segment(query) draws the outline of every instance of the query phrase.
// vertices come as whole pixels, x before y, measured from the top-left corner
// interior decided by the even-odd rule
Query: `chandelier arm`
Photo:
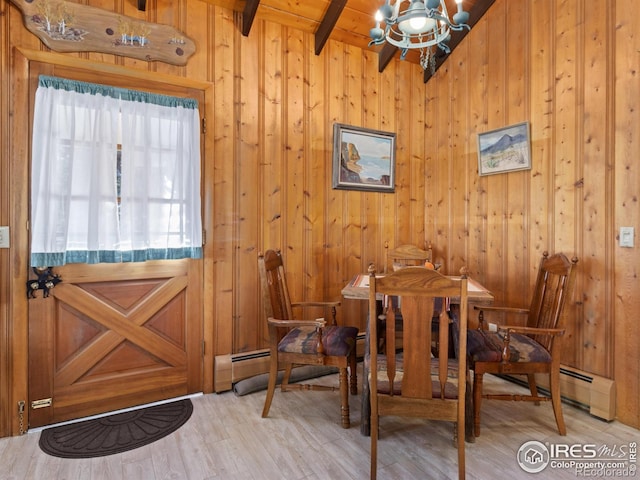
[[[446,54],[452,53],[450,48],[446,42],[441,42],[437,44],[439,49],[443,50],[445,53]]]
[[[470,31],[470,27],[469,25],[465,23],[461,24],[457,24],[452,22],[446,17],[438,13],[434,13],[431,15],[429,15],[429,17],[445,23],[451,28],[457,31],[466,28]]]
[[[450,24],[450,28],[453,30],[458,31],[464,30],[465,28],[470,31],[471,27],[467,24],[459,24],[461,25],[454,24]]]

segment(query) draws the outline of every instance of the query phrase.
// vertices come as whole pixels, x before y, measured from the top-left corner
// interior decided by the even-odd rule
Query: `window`
[[[154,94],[45,76],[41,76],[36,94],[32,148],[31,203],[31,266],[55,266],[70,263],[126,262],[156,259],[201,258],[202,253],[202,237],[200,191],[200,142],[198,105],[196,100]]]

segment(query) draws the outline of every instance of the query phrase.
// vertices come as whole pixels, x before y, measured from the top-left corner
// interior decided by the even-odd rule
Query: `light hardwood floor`
[[[41,452],[38,445],[39,433],[0,439],[0,479],[156,480],[165,479],[369,479],[369,457],[370,439],[360,434],[360,396],[350,398],[352,426],[348,431],[340,427],[338,392],[276,392],[268,419],[260,418],[265,391],[239,397],[232,392],[193,397],[194,412],[189,421],[176,432],[150,445],[121,454],[99,458],[75,460],[52,457]],[[548,402],[538,407],[520,402],[486,401],[483,405],[482,435],[475,442],[466,444],[467,479],[505,478],[514,479],[535,479],[537,475],[524,472],[516,462],[516,452],[523,443],[533,440],[555,444],[587,443],[612,447],[640,441],[640,431],[615,422],[604,422],[575,407],[563,405],[569,435],[562,437],[557,434],[551,406]],[[453,444],[453,429],[450,423],[387,418],[381,419],[378,468],[378,479],[442,479],[457,478],[456,450]],[[576,473],[569,469],[548,469],[536,478],[575,479]],[[506,384],[503,380],[487,375],[484,384],[500,389]],[[321,383],[337,382],[336,374],[311,381]]]

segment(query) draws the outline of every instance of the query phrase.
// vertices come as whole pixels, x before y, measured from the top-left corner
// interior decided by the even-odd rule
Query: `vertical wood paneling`
[[[530,63],[530,88],[531,144],[532,166],[530,177],[531,196],[528,206],[530,258],[529,267],[531,283],[535,280],[540,257],[545,250],[552,251],[553,224],[551,210],[553,191],[552,147],[554,143],[553,124],[555,107],[553,66],[555,57],[555,51],[553,43],[549,41],[555,28],[555,11],[553,7],[555,0],[533,0],[530,9],[530,26],[531,30],[530,45],[531,50]]]
[[[379,123],[377,128],[384,131],[394,132],[398,133],[395,127],[395,122],[397,113],[395,109],[396,105],[396,80],[399,66],[397,61],[389,64],[383,73],[379,75],[379,82],[378,87],[380,93],[378,97],[379,103]],[[377,195],[377,200],[379,207],[379,227],[382,232],[382,236],[383,240],[388,242],[391,248],[396,245],[404,242],[399,237],[396,223],[397,215],[395,195],[383,194],[385,195]],[[403,173],[397,170],[398,166],[396,163],[396,176]]]
[[[197,78],[208,81],[212,81],[210,74],[211,69],[209,63],[211,56],[206,53],[215,49],[210,37],[213,30],[214,19],[208,13],[210,9],[214,9],[205,2],[188,2],[188,8],[183,8],[184,16],[184,23],[177,27],[185,32],[188,37],[198,39],[198,47],[183,70],[185,78]]]
[[[607,22],[611,20],[609,2],[595,2],[584,10],[584,57],[578,64],[581,68],[583,108],[583,120],[581,144],[583,196],[584,205],[582,211],[584,226],[581,237],[580,267],[585,274],[578,279],[577,291],[585,291],[588,283],[589,294],[579,298],[583,303],[580,339],[582,364],[586,370],[605,372],[606,376],[612,374],[610,355],[614,335],[606,335],[611,329],[611,302],[607,302],[607,292],[611,290],[613,278],[607,274],[611,267],[611,256],[604,253],[610,252],[614,242],[613,217],[607,214],[607,206],[612,204],[614,191],[610,165],[613,152],[613,143],[607,138],[611,130],[602,126],[610,124],[612,116],[613,82],[609,82],[612,66],[608,57],[602,53],[610,50],[610,38],[607,34]],[[593,112],[603,112],[596,116]]]
[[[214,284],[211,289],[215,300],[215,325],[214,340],[216,354],[233,352],[233,329],[236,312],[234,305],[234,247],[235,219],[237,214],[235,200],[236,141],[237,129],[236,125],[238,112],[236,100],[235,76],[236,66],[235,41],[236,33],[231,12],[212,7],[209,14],[213,16],[214,48],[210,55],[214,70],[214,98],[215,118],[208,121],[214,140],[214,148],[209,162],[214,166],[214,209],[213,232],[208,232],[208,236],[214,247]]]
[[[285,203],[283,207],[286,226],[283,249],[291,298],[295,301],[304,299],[307,272],[305,271],[307,250],[308,246],[303,243],[305,225],[304,208],[304,184],[305,160],[303,156],[304,148],[304,91],[303,64],[304,40],[302,32],[287,27],[285,34],[286,42],[283,74],[285,80],[284,93],[285,117],[284,154],[283,163],[284,197]]]
[[[576,56],[579,48],[578,44],[582,41],[580,18],[576,13],[578,9],[577,0],[567,0],[556,4],[556,87],[555,95],[557,99],[555,112],[554,175],[554,243],[551,251],[562,251],[572,257],[576,251],[577,210],[576,206],[578,192],[576,186],[581,187],[577,182],[580,174],[577,170],[578,159],[576,157],[579,132],[582,128],[582,123],[576,121],[580,112],[577,95],[577,83]],[[563,344],[563,361],[572,364],[578,364],[578,354],[580,350],[576,344],[580,339],[578,323],[570,321],[575,318],[576,306],[571,305],[567,313],[566,331]]]
[[[639,204],[640,166],[638,160],[640,149],[640,81],[638,77],[640,70],[640,39],[638,35],[640,28],[640,3],[633,1],[616,1],[615,6],[615,43],[616,47],[615,64],[615,131],[613,140],[615,144],[615,195],[613,200],[615,216],[616,240],[619,226],[636,226],[635,248],[620,248],[616,243],[613,247],[615,258],[615,286],[613,294],[615,313],[615,372],[618,400],[617,418],[640,429],[640,408],[637,403],[640,396],[640,339],[637,320],[640,309],[640,297],[638,293],[638,279],[640,267],[639,244],[640,211]]]
[[[577,0],[565,0],[556,4],[556,50],[556,83],[555,88],[556,106],[554,114],[556,122],[555,127],[554,164],[555,178],[554,190],[555,241],[554,250],[573,251],[575,246],[575,188],[576,160],[575,156],[578,130],[581,126],[575,121],[577,113],[576,80],[576,54],[578,50],[577,42],[582,42],[581,27],[577,11]]]
[[[332,166],[329,166],[324,184],[327,191],[327,196],[325,225],[326,233],[327,280],[329,292],[339,292],[340,288],[349,278],[349,272],[345,271],[343,260],[343,239],[344,211],[347,207],[347,199],[348,193],[331,188]],[[329,118],[331,127],[326,130],[328,137],[325,142],[333,147],[333,123],[345,123],[345,103],[346,95],[343,88],[342,82],[335,82],[336,78],[344,79],[346,74],[344,60],[343,45],[334,41],[328,41],[323,51],[328,55],[327,68],[325,75],[327,86],[325,90]],[[354,315],[353,305],[346,301],[342,312],[347,319]]]
[[[363,208],[364,217],[363,226],[366,230],[366,241],[363,246],[363,265],[366,266],[373,261],[380,272],[384,267],[384,240],[389,241],[380,225],[380,194],[366,193]],[[380,76],[377,69],[377,56],[370,52],[364,52],[363,59],[363,90],[362,94],[363,124],[379,128],[381,103],[379,99],[380,85]],[[361,316],[364,316],[365,304]]]
[[[379,122],[379,106],[378,95],[379,91],[378,84],[380,78],[376,66],[377,57],[369,52],[364,52],[362,59],[362,124],[378,128]],[[365,192],[363,206],[363,228],[367,231],[366,240],[362,246],[362,260],[365,265],[372,261],[382,258],[382,246],[384,242],[379,224],[379,195]],[[383,266],[381,263],[375,266],[381,271]]]
[[[264,28],[265,33],[264,50],[264,58],[262,62],[262,77],[259,86],[262,90],[263,116],[263,129],[261,133],[260,151],[258,161],[261,168],[261,176],[260,191],[261,203],[260,222],[262,226],[260,233],[262,250],[273,249],[284,249],[283,238],[285,223],[283,218],[284,200],[284,187],[285,181],[283,157],[284,153],[283,125],[285,108],[283,94],[284,83],[283,72],[283,26],[265,23]]]
[[[0,277],[0,324],[2,328],[0,335],[0,379],[6,379],[11,378],[11,355],[8,346],[8,337],[7,333],[10,310],[11,277],[3,273]],[[10,142],[1,142],[0,147],[0,207],[11,205],[10,177],[6,161],[1,160],[9,158]],[[10,109],[8,81],[0,85],[0,139],[9,138]],[[5,78],[10,78],[9,65],[9,58],[10,52],[8,48],[0,48],[0,77]],[[0,15],[0,45],[4,46],[9,44],[8,36],[9,32],[8,23],[10,14]],[[12,393],[9,384],[5,381],[0,381],[0,405],[9,405]],[[7,436],[11,434],[11,422],[8,416],[0,412],[0,437]],[[8,249],[1,249],[0,254],[0,272],[9,271],[10,253]],[[0,208],[0,221],[0,225],[9,225],[9,212],[7,208]]]
[[[137,8],[137,2],[124,2],[135,8],[137,15],[149,21],[172,26],[183,32],[188,32],[188,26],[186,22],[187,16],[187,3],[193,3],[186,0],[155,0],[155,8],[151,8],[151,2],[147,2],[148,4],[145,12],[140,12]],[[162,62],[153,62],[149,65],[151,70],[163,73],[180,76],[184,76],[185,67],[166,64]],[[134,14],[128,13],[128,15],[137,16]],[[191,38],[200,38],[198,35]]]
[[[216,178],[212,160],[214,149],[214,136],[210,134],[204,134],[204,170],[201,180],[202,184],[203,226],[205,237],[209,236],[203,248],[204,253],[202,286],[210,293],[215,284],[214,244],[213,240],[215,207],[213,186]],[[207,13],[214,8],[202,2],[196,5],[192,5],[186,12],[186,20],[185,31],[190,37],[200,39],[201,49],[195,53],[183,70],[187,78],[200,78],[205,81],[211,82],[213,66],[210,62],[211,56],[205,52],[214,51],[212,37],[214,18]],[[206,392],[213,391],[213,371],[216,348],[215,341],[212,335],[217,326],[215,314],[216,306],[216,300],[212,294],[206,294],[201,296],[203,300],[202,308],[204,349],[202,375],[202,389]],[[205,105],[200,106],[205,122],[210,128],[209,132],[214,131],[214,92],[213,83],[210,83],[206,96]]]
[[[328,288],[329,269],[331,264],[326,253],[326,238],[325,219],[327,215],[327,179],[331,179],[332,165],[332,125],[328,117],[328,103],[326,99],[327,80],[326,53],[316,57],[313,43],[307,41],[306,45],[308,64],[305,71],[306,125],[305,132],[308,137],[305,156],[309,165],[306,174],[306,188],[308,227],[305,237],[305,243],[309,248],[309,258],[314,268],[309,272],[307,300],[341,300],[339,293]],[[344,307],[339,309],[338,321],[342,324],[353,324],[352,320],[344,315]]]
[[[309,122],[310,118],[309,104],[310,64],[310,52],[311,44],[308,37],[304,37],[302,57],[303,61],[301,70],[302,76],[302,101],[303,117],[302,124],[303,148],[300,155],[300,162],[305,165],[302,182],[303,186],[303,235],[302,242],[305,247],[303,260],[305,264],[304,269],[305,276],[304,283],[304,298],[311,299],[315,298],[324,299],[323,292],[323,278],[318,275],[318,261],[322,259],[322,255],[316,252],[313,244],[314,214],[317,210],[316,203],[321,208],[323,199],[311,196],[310,188],[313,184],[309,172],[315,168],[310,148]],[[324,316],[329,312],[320,311],[318,315],[314,314],[313,318]]]
[[[487,223],[486,234],[487,256],[485,264],[487,272],[486,283],[495,293],[497,303],[508,303],[511,291],[508,287],[509,280],[507,266],[507,247],[506,240],[507,226],[506,219],[509,206],[508,175],[490,175],[480,179],[484,187],[488,192],[487,199]],[[506,98],[509,92],[504,88],[508,83],[508,74],[507,57],[505,37],[507,32],[506,11],[508,2],[496,2],[493,7],[495,11],[488,18],[488,69],[490,73],[488,79],[487,102],[487,131],[507,125],[506,112]]]
[[[612,15],[614,2],[607,2],[594,10],[582,2],[519,2],[497,2],[488,15],[490,47],[482,60],[488,61],[489,88],[476,95],[470,85],[468,107],[454,105],[456,95],[452,95],[450,105],[431,112],[427,109],[427,119],[440,129],[445,123],[439,116],[442,111],[454,112],[452,117],[478,118],[478,105],[486,105],[487,129],[503,126],[523,118],[531,121],[533,167],[530,173],[522,172],[479,179],[478,192],[488,192],[488,225],[480,230],[487,236],[487,253],[483,257],[486,273],[485,281],[501,300],[527,302],[527,287],[533,280],[542,250],[559,251],[586,258],[590,255],[598,262],[592,267],[581,259],[574,303],[568,316],[565,362],[607,376],[611,353],[613,325],[608,325],[611,296],[605,293],[614,285],[606,283],[607,273],[616,268],[610,261],[613,228],[608,208],[619,212],[612,198],[614,189],[610,171],[620,164],[620,152],[605,148],[612,131],[637,131],[637,124],[630,122],[626,128],[607,119],[614,117],[610,101],[616,94],[611,86],[613,50],[606,38],[620,25],[606,15]],[[623,73],[615,73],[630,80],[623,90],[626,97],[639,89],[633,65]],[[455,72],[457,50],[450,60],[451,67],[440,71],[432,81],[442,82]],[[638,381],[636,365],[624,378],[636,385]],[[581,304],[592,301],[586,323]],[[451,207],[457,218],[463,213],[459,207]],[[503,21],[507,24],[507,32],[498,32]],[[437,98],[446,97],[446,91],[438,89]],[[427,218],[436,207],[429,202]],[[482,200],[470,203],[481,209]],[[437,231],[449,224],[444,220]],[[473,52],[482,57],[480,47]],[[506,68],[502,70],[502,59],[506,59]],[[590,277],[595,279],[592,292]],[[631,184],[638,185],[634,175]],[[456,181],[449,176],[447,184]],[[441,164],[430,167],[435,171]],[[633,217],[627,224],[635,224]]]
[[[434,247],[443,259],[442,272],[447,273],[453,272],[451,265],[450,230],[452,223],[450,217],[450,189],[449,182],[451,174],[450,170],[452,161],[448,154],[449,136],[449,126],[448,100],[450,96],[450,85],[448,79],[448,67],[445,63],[439,70],[437,80],[433,85],[434,93],[429,99],[429,104],[433,108],[427,111],[427,118],[431,118],[431,144],[430,151],[427,155],[428,163],[432,169],[432,176],[429,180],[430,187],[428,194],[432,196],[433,214],[435,229],[433,241]]]
[[[449,151],[448,155],[451,181],[446,183],[450,186],[450,218],[455,219],[451,223],[451,241],[458,246],[450,251],[449,272],[456,275],[463,266],[467,266],[469,246],[469,169],[467,152],[468,148],[466,141],[468,129],[468,109],[462,106],[468,105],[468,98],[467,79],[468,69],[466,64],[467,56],[459,55],[450,62],[450,72],[451,104],[454,111],[465,111],[463,115],[452,116],[449,125]]]
[[[263,130],[262,103],[259,86],[262,75],[259,68],[260,57],[262,50],[262,23],[258,23],[253,26],[257,34],[244,39],[238,46],[239,56],[237,83],[238,120],[238,145],[234,183],[234,193],[237,211],[234,228],[235,257],[234,274],[235,279],[234,292],[234,311],[236,312],[234,326],[234,348],[240,351],[250,350],[258,341],[258,331],[255,327],[255,318],[259,316],[257,311],[259,294],[256,288],[258,224],[256,218],[259,202],[259,192],[255,187],[259,182],[260,134]]]
[[[487,212],[487,191],[483,188],[485,181],[478,176],[478,151],[477,132],[486,130],[487,120],[486,94],[487,90],[487,31],[488,25],[486,19],[478,22],[470,33],[470,42],[463,42],[454,53],[455,56],[462,55],[466,58],[467,69],[466,86],[468,92],[467,103],[467,110],[468,123],[466,132],[467,144],[468,169],[467,174],[470,182],[469,189],[469,242],[467,256],[467,266],[471,278],[477,279],[481,282],[486,282],[486,268],[484,262],[487,250],[485,239]]]
[[[506,176],[507,205],[505,219],[505,261],[507,272],[524,272],[520,275],[509,275],[509,291],[505,301],[512,305],[528,306],[530,299],[528,260],[529,254],[527,207],[529,203],[529,171],[521,171]],[[518,0],[505,3],[508,21],[506,35],[510,39],[506,44],[506,78],[505,125],[511,125],[526,121],[530,118],[527,99],[527,64],[529,52],[527,9],[529,0]]]
[[[394,216],[396,223],[395,237],[391,245],[391,249],[395,245],[416,242],[411,229],[410,202],[411,182],[411,160],[409,150],[411,146],[411,126],[414,120],[415,105],[410,90],[411,81],[409,76],[414,73],[408,66],[407,62],[398,62],[397,67],[397,76],[394,85],[394,111],[404,113],[395,117],[396,127],[392,131],[397,132],[396,162],[396,184],[393,199],[396,210]],[[420,241],[418,246],[422,246]]]
[[[355,191],[345,193],[346,201],[343,219],[344,223],[343,230],[343,267],[348,271],[357,271],[362,265],[361,255],[363,246],[365,240],[362,229],[364,193]],[[345,46],[343,53],[345,78],[343,82],[344,106],[344,123],[360,127],[368,127],[363,124],[362,103],[362,65],[360,53],[350,46]]]
[[[363,213],[362,264],[360,268],[364,273],[370,262],[374,263],[378,271],[383,271],[385,259],[383,244],[385,240],[390,241],[384,227],[385,222],[380,214],[381,200],[384,195],[370,192],[365,192],[363,196]],[[384,108],[380,101],[380,76],[377,69],[377,56],[370,52],[364,52],[362,64],[362,124],[371,128],[380,129],[381,108]],[[353,323],[362,329],[366,328],[366,319],[368,311],[366,302],[351,300],[345,300],[345,304],[349,304],[353,308],[352,312],[353,318],[357,319],[359,323]]]
[[[403,92],[406,97],[411,99],[412,113],[407,126],[410,136],[408,154],[410,163],[407,170],[410,178],[409,185],[409,238],[411,243],[421,247],[428,240],[425,230],[425,201],[426,203],[424,146],[425,138],[425,104],[424,85],[416,68],[410,64],[406,64],[407,82],[410,87],[410,94]]]

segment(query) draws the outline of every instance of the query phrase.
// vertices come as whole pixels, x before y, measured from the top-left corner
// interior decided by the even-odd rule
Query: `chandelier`
[[[430,67],[431,74],[435,73],[435,54],[432,47],[436,46],[447,54],[451,51],[447,44],[451,37],[450,30],[471,29],[466,23],[470,15],[462,9],[462,0],[455,0],[457,5],[457,11],[453,16],[453,23],[449,19],[445,0],[396,0],[392,5],[392,0],[386,0],[375,15],[376,26],[370,30],[371,40],[369,46],[383,44],[385,41],[401,49],[401,59],[404,59],[410,49],[420,50],[420,65],[425,70]],[[380,26],[384,22],[384,29]]]

